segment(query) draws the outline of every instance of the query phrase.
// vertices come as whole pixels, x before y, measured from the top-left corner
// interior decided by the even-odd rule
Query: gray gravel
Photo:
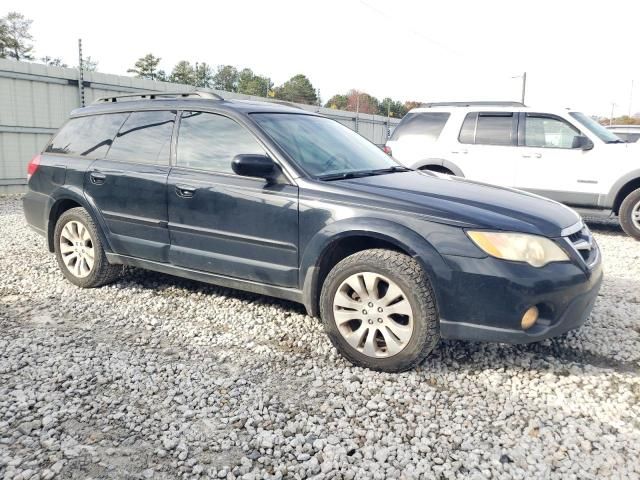
[[[299,305],[129,268],[119,283],[96,290],[81,290],[66,282],[41,238],[26,227],[18,197],[0,197],[0,479],[99,478],[324,478],[565,479],[640,478],[640,244],[623,235],[615,223],[592,225],[606,257],[606,280],[592,316],[582,329],[555,340],[529,346],[444,342],[417,370],[398,375],[376,373],[350,366],[332,349],[317,320],[308,317]]]

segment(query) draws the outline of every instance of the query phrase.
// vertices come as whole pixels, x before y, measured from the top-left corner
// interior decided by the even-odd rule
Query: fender
[[[462,170],[454,163],[448,160],[444,159],[434,158],[422,160],[413,164],[413,168],[418,169],[422,169],[429,166],[441,166],[453,172],[455,176],[465,177]]]
[[[345,219],[332,223],[316,233],[309,242],[301,257],[300,277],[302,281],[303,302],[310,315],[317,315],[318,311],[317,304],[321,288],[319,284],[320,266],[321,259],[325,257],[330,248],[340,240],[355,236],[364,236],[385,241],[406,252],[420,262],[430,278],[450,276],[450,269],[435,248],[424,238],[409,228],[389,220],[367,217]],[[438,294],[434,284],[434,290],[438,302]]]
[[[624,187],[629,183],[635,180],[640,180],[640,169],[636,169],[627,173],[618,179],[614,184],[607,195],[603,197],[602,204],[598,207],[605,208],[614,209],[616,205],[616,201],[618,196]]]
[[[98,233],[101,242],[106,252],[112,252],[111,244],[105,234],[108,230],[103,218],[99,214],[94,202],[84,194],[83,189],[71,184],[66,184],[59,187],[50,194],[45,210],[45,221],[49,251],[54,252],[53,236],[55,225],[50,225],[51,212],[63,201],[67,200],[71,200],[77,203],[87,211],[95,223],[98,227]]]

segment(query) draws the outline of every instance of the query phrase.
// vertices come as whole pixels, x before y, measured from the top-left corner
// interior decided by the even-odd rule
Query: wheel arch
[[[320,295],[324,280],[333,267],[343,259],[357,252],[374,248],[385,248],[403,253],[417,259],[429,278],[433,278],[433,265],[443,260],[434,248],[423,238],[408,228],[390,221],[377,219],[359,219],[353,224],[348,224],[337,230],[334,224],[331,232],[321,231],[311,240],[302,257],[301,267],[302,287],[304,304],[310,316],[318,316]]]
[[[424,170],[431,170],[436,172],[445,173],[449,173],[464,178],[465,176],[461,168],[454,163],[445,159],[433,158],[422,160],[414,163],[413,168]]]
[[[619,214],[619,210],[625,198],[632,192],[639,188],[640,188],[640,171],[638,171],[638,176],[628,181],[620,187],[615,196],[613,203],[612,211],[617,215]]]
[[[47,222],[47,245],[50,252],[54,252],[54,235],[56,223],[60,216],[70,209],[80,207],[84,209],[89,214],[96,225],[101,242],[106,251],[111,251],[110,244],[104,233],[104,226],[101,220],[83,194],[81,190],[73,188],[61,188],[52,195],[46,218]]]

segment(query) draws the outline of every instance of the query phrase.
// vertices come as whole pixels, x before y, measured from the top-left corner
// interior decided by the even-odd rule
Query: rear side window
[[[460,143],[471,144],[498,145],[505,145],[510,146],[514,144],[513,137],[514,113],[510,112],[475,112],[467,115],[461,129],[459,136]]]
[[[437,140],[451,114],[444,112],[417,112],[407,114],[396,128],[391,136],[391,140],[399,140],[404,137],[413,136],[419,136],[421,140],[429,143],[433,143]]]
[[[118,113],[71,118],[61,129],[46,148],[45,152],[83,156],[94,158],[103,158],[109,149],[118,130],[127,117],[129,113]]]
[[[225,173],[233,173],[231,166],[232,159],[239,154],[265,154],[265,151],[249,131],[245,128],[229,118],[215,114],[200,112],[182,112],[177,147],[177,165],[186,167]]]
[[[169,163],[171,138],[175,119],[175,112],[165,111],[150,111],[146,112],[132,112],[118,132],[106,157],[111,160],[164,165]]]

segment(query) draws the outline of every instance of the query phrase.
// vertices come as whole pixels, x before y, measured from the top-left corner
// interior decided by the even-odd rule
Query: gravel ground
[[[64,280],[43,239],[25,227],[19,197],[0,197],[0,479],[96,478],[311,478],[500,478],[640,479],[640,244],[625,236],[614,223],[591,224],[605,256],[606,279],[592,316],[581,330],[555,340],[527,346],[444,341],[419,369],[399,375],[377,373],[349,366],[331,347],[318,321],[305,315],[300,305],[129,268],[117,284],[96,290],[80,290]]]

